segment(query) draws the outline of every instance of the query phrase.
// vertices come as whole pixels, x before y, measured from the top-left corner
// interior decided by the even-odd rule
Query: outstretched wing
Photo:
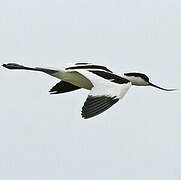
[[[86,100],[83,107],[82,108],[82,117],[86,119],[89,118],[90,118],[99,114],[103,112],[108,109],[117,102],[119,101],[119,98],[115,96],[114,97],[104,96],[105,95],[101,96],[93,96],[89,95]]]
[[[72,91],[79,89],[81,88],[70,83],[64,81],[60,81],[60,82],[56,84],[56,85],[51,88],[49,92],[51,93],[49,94],[57,94],[64,93]]]
[[[93,85],[93,87],[90,92],[82,108],[82,117],[86,119],[93,117],[103,112],[108,109],[122,98],[126,93],[130,87],[131,86],[131,82],[119,76],[109,72],[103,71],[92,71],[94,70],[89,71],[77,70],[77,71],[88,79],[90,80]]]

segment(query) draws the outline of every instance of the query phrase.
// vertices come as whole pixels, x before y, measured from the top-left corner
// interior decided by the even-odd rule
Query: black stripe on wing
[[[87,65],[91,63],[89,63],[75,63],[75,65]]]
[[[112,97],[104,96],[91,96],[89,95],[85,102],[83,107],[82,108],[82,117],[86,119],[89,118],[90,118],[99,114],[103,112],[109,108],[117,102],[119,101],[119,98],[115,97],[117,96]]]
[[[106,71],[112,73],[112,71],[111,71],[107,68],[103,66],[97,65],[79,65],[81,66],[77,66],[67,67],[66,70],[82,69],[98,69]]]
[[[89,70],[91,72],[103,78],[111,81],[112,82],[119,83],[117,84],[122,84],[130,82],[130,81],[126,79],[112,73],[107,72],[103,71]]]
[[[60,81],[60,82],[55,85],[55,86],[51,88],[49,92],[52,94],[55,94],[64,93],[72,91],[79,89],[81,88],[70,83],[64,81]]]

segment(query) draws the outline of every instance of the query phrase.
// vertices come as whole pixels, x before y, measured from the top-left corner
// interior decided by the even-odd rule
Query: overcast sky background
[[[61,180],[146,180],[181,180],[181,91],[167,92],[149,87],[132,87],[121,101],[102,114],[88,121],[82,119],[80,112],[88,93],[87,89],[61,95],[49,95],[48,90],[60,80],[38,72],[10,71],[0,66],[1,94],[0,92],[0,179],[5,180]],[[0,63],[15,62],[30,66],[58,66],[72,62],[92,62],[105,65],[116,72],[142,72],[148,75],[152,83],[168,88],[181,88],[181,0],[175,0],[90,0],[34,0],[28,1],[18,0],[1,1],[0,10]]]

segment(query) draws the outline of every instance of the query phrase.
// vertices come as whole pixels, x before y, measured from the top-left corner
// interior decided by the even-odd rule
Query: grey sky
[[[7,180],[51,180],[84,180],[121,180],[161,180],[181,180],[181,145],[180,140],[181,114],[180,91],[174,92],[165,92],[150,87],[132,87],[121,101],[104,113],[88,121],[82,119],[80,114],[81,108],[89,91],[83,90],[67,94],[50,96],[48,90],[59,81],[42,73],[19,71],[11,71],[1,68],[0,75],[1,84],[0,103],[1,108],[0,133],[0,179]],[[50,0],[29,1],[17,0],[1,1],[0,12],[0,63],[15,62],[31,66],[56,66],[72,62],[94,62],[105,65],[116,72],[130,72],[134,71],[146,73],[152,82],[167,88],[181,88],[180,78],[181,56],[181,2],[177,0],[152,0],[148,1],[136,0],[99,0]]]

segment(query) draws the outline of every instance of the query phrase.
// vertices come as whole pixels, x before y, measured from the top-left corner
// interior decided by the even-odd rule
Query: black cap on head
[[[134,73],[124,73],[124,75],[129,76],[139,77],[143,79],[147,82],[149,82],[149,79],[147,75],[146,77],[146,75],[141,73],[137,73],[133,72]]]

